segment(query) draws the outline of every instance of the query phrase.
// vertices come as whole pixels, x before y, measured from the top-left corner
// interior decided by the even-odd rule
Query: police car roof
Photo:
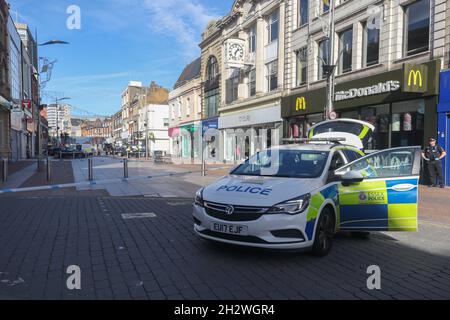
[[[345,148],[345,145],[335,144],[329,143],[331,144],[325,144],[321,143],[321,144],[317,143],[313,143],[309,142],[311,143],[291,144],[287,144],[274,147],[272,147],[273,149],[286,150],[302,150],[323,151],[328,151],[335,147],[342,146],[340,147],[344,146]]]

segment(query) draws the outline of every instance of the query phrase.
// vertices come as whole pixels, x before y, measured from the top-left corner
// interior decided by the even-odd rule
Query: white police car
[[[370,138],[374,128],[371,124],[351,119],[340,119],[320,123],[310,129],[308,143],[278,146],[258,153],[231,171],[229,175],[197,192],[193,208],[194,228],[196,233],[203,238],[236,245],[278,249],[307,249],[320,256],[327,255],[332,245],[333,235],[339,231],[365,232],[370,231],[417,231],[418,182],[420,163],[420,147],[402,147],[375,152],[365,155],[361,150]]]

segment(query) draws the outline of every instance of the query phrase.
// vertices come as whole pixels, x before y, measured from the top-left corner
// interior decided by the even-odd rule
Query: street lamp
[[[59,40],[51,40],[44,43],[40,44],[37,45],[39,46],[43,46],[57,44],[68,44],[70,43],[65,41]]]
[[[38,117],[38,127],[37,125],[39,141],[38,146],[38,152],[40,156],[42,153],[42,144],[41,119],[40,111],[39,110]],[[55,39],[37,45],[40,46],[44,46],[58,44],[69,44],[69,42],[64,41]],[[38,77],[39,85],[40,86],[39,91],[40,92],[42,84],[40,77],[40,72],[37,72],[36,76]],[[52,69],[53,65],[56,61],[55,59],[55,61],[51,63],[51,67]],[[39,93],[39,95],[39,105],[41,98]],[[46,82],[47,82],[51,79],[49,77]],[[36,39],[37,41],[37,36]]]
[[[334,108],[333,104],[334,98],[334,84],[335,76],[334,78],[335,69],[335,65],[324,65],[324,73],[327,74],[327,98],[326,115],[326,119],[329,120]],[[329,16],[330,17],[329,42],[330,49],[329,56],[329,63],[333,63],[334,59],[335,24],[335,0],[329,0],[329,11],[330,9]]]
[[[57,143],[59,146],[59,110],[60,112],[58,104],[59,100],[60,101],[72,99],[69,97],[64,97],[62,98],[55,98],[55,104],[57,120],[56,123],[56,133]]]

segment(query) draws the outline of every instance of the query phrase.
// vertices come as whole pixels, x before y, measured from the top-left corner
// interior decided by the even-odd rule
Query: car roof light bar
[[[285,138],[281,140],[284,142],[302,143],[313,142],[323,142],[338,143],[344,141],[346,141],[346,138],[332,137],[334,138]]]

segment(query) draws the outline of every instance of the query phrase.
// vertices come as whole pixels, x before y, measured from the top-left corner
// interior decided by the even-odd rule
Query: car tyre
[[[312,248],[312,254],[318,257],[322,257],[327,255],[331,249],[333,244],[333,239],[335,231],[335,218],[333,212],[328,208],[324,208],[320,216],[317,224],[315,236],[314,241]]]

